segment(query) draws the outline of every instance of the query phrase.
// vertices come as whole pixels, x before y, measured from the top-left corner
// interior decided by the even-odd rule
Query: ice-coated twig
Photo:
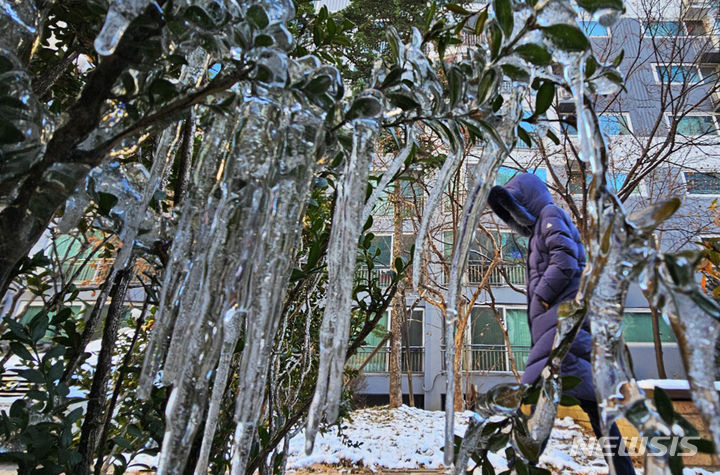
[[[314,439],[323,416],[329,421],[335,421],[338,414],[343,372],[348,342],[354,272],[357,255],[357,244],[363,225],[361,221],[364,203],[364,192],[374,151],[374,142],[377,131],[377,122],[363,119],[352,122],[353,136],[352,150],[343,167],[342,180],[339,180],[332,227],[328,249],[328,293],[320,333],[320,359],[317,385],[308,414],[306,433],[306,452],[311,453],[313,449]]]
[[[94,47],[98,54],[105,56],[113,54],[119,43],[123,35],[132,21],[153,1],[151,0],[113,0],[107,12],[105,21],[101,30],[94,42]]]
[[[412,126],[405,127],[406,133],[405,145],[399,153],[395,156],[385,172],[383,173],[380,181],[373,191],[366,203],[363,211],[362,222],[365,223],[371,214],[375,204],[392,179],[400,170],[413,149],[414,143],[414,134]]]
[[[422,252],[431,219],[443,193],[453,174],[462,162],[463,152],[462,148],[455,148],[446,158],[442,167],[436,177],[436,182],[429,195],[425,203],[423,214],[416,238],[413,260],[413,269],[412,273],[413,281],[413,288],[418,289],[420,281],[420,272],[422,265]]]

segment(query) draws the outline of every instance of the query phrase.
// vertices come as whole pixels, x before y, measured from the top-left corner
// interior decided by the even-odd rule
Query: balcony
[[[464,346],[461,361],[461,370],[472,372],[511,372],[510,355],[506,345],[474,344]],[[524,372],[530,349],[530,346],[512,346],[512,354],[518,372]],[[442,354],[442,367],[445,371],[445,352],[443,349]]]
[[[407,373],[408,361],[411,373],[422,373],[424,370],[424,347],[418,347],[412,346],[408,348],[403,346],[401,356],[401,369],[403,373]],[[362,373],[385,373],[389,372],[389,363],[390,347],[385,347],[378,350],[361,370]],[[367,359],[374,349],[373,347],[361,347],[357,351],[346,363],[347,366],[354,369],[358,369]]]
[[[491,272],[488,281],[489,285],[494,286],[504,286],[510,284],[514,286],[524,286],[526,283],[526,269],[525,264],[510,263],[506,263],[494,268]],[[467,266],[467,283],[470,285],[477,285],[481,283],[489,268],[489,262],[470,261]]]
[[[386,288],[391,284],[394,271],[387,267],[374,267],[371,272],[365,267],[361,267],[355,271],[355,277],[356,281],[367,282],[371,280],[377,280],[377,285],[381,288]]]
[[[96,288],[106,281],[111,271],[114,263],[114,259],[94,258],[88,261],[83,267],[83,259],[76,259],[70,264],[65,267],[65,271],[68,276],[74,276],[77,271],[74,281],[74,284],[81,289]],[[153,267],[143,260],[138,260],[133,268],[134,274],[130,286],[135,286],[140,285],[139,277],[140,275],[154,272]]]

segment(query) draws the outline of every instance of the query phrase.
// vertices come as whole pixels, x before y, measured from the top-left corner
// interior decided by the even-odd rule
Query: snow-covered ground
[[[324,434],[318,434],[313,453],[307,457],[304,452],[305,438],[302,432],[290,440],[287,469],[292,470],[313,466],[341,465],[345,467],[365,467],[373,470],[386,469],[437,469],[442,467],[444,439],[444,413],[439,411],[427,411],[405,406],[396,409],[374,408],[357,410],[352,413],[351,418],[343,423],[340,435],[335,427]],[[594,440],[593,436],[586,433],[569,416],[556,421],[549,443],[539,463],[554,473],[563,474],[605,474],[608,470],[599,448],[593,451],[571,450],[571,441],[578,438],[588,441]],[[467,411],[456,415],[456,434],[463,435],[472,412]],[[498,472],[506,467],[504,453],[492,456],[491,461]],[[712,473],[701,469],[685,469],[685,475],[699,474],[706,475]]]

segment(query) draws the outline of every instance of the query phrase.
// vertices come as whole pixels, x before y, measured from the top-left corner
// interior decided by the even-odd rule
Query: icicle
[[[249,290],[252,298],[248,312],[246,337],[239,369],[240,379],[238,387],[234,419],[237,424],[232,450],[232,474],[244,473],[257,422],[261,412],[265,392],[268,366],[279,323],[292,263],[301,228],[301,220],[315,167],[315,152],[318,145],[325,114],[315,114],[296,106],[283,121],[287,128],[277,155],[277,161],[272,173],[277,174],[276,184],[267,191],[267,217],[254,244],[257,250],[251,263],[252,286]]]
[[[377,124],[370,120],[360,119],[353,121],[353,147],[350,156],[346,159],[341,180],[338,185],[333,222],[328,249],[328,278],[330,282],[320,335],[320,363],[318,371],[318,380],[312,403],[309,410],[306,433],[306,453],[312,453],[314,440],[324,412],[328,421],[336,420],[339,408],[339,400],[349,332],[352,293],[358,241],[363,224],[361,220],[367,179],[374,149],[374,141],[377,130]]]
[[[425,203],[423,214],[416,238],[412,272],[413,282],[413,286],[416,290],[419,286],[422,261],[422,252],[428,230],[433,213],[440,201],[442,194],[445,190],[453,174],[462,162],[463,152],[462,148],[456,148],[447,156],[442,167],[437,175],[436,184],[432,189]]]
[[[217,425],[220,407],[225,391],[230,371],[230,367],[244,317],[238,309],[234,308],[225,313],[223,328],[223,340],[220,357],[217,364],[217,371],[213,383],[213,387],[209,403],[208,414],[205,420],[205,427],[198,461],[194,471],[195,475],[206,475],[208,471],[207,466]]]
[[[711,434],[715,447],[720,447],[720,399],[715,388],[715,377],[714,370],[717,366],[715,359],[715,349],[720,333],[720,309],[716,303],[703,294],[696,281],[694,271],[698,257],[695,253],[689,252],[676,256],[656,257],[651,263],[653,270],[646,272],[643,286],[657,308],[662,309],[663,315],[671,324],[678,341],[684,365],[689,381],[693,400]]]
[[[414,145],[414,134],[412,126],[406,126],[406,134],[405,145],[401,151],[394,157],[387,169],[383,174],[380,181],[373,191],[370,197],[365,204],[361,221],[364,223],[367,222],[378,199],[392,179],[400,170],[411,152]]]
[[[94,49],[102,56],[107,56],[113,54],[127,28],[134,19],[141,14],[146,7],[150,4],[152,0],[113,0],[109,7],[103,27],[94,42]]]
[[[39,39],[38,30],[40,18],[36,2],[28,1],[22,1],[0,0],[0,31],[4,32],[0,40],[0,47],[7,48],[13,57],[18,58],[22,64],[26,64],[30,58],[32,51],[36,46]]]
[[[445,333],[446,403],[445,412],[446,416],[445,437],[444,464],[448,466],[452,465],[454,454],[454,432],[455,376],[454,372],[455,364],[455,328],[458,313],[457,309],[463,274],[471,242],[482,211],[485,206],[490,188],[494,183],[496,175],[506,156],[504,144],[500,144],[502,148],[491,143],[487,146],[491,149],[487,154],[493,158],[480,161],[476,171],[475,183],[466,200],[459,232],[459,240],[454,245],[452,262],[448,285],[448,293],[445,326]]]

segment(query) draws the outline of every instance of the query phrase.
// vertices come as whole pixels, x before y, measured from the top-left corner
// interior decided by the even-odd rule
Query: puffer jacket
[[[492,209],[511,229],[529,238],[527,265],[527,288],[528,322],[531,334],[531,347],[525,371],[522,377],[522,383],[532,383],[538,378],[551,350],[556,331],[558,306],[562,302],[573,299],[579,288],[580,277],[585,265],[585,255],[579,232],[566,212],[555,204],[545,183],[533,174],[526,173],[515,176],[504,186],[493,186],[488,200]],[[585,320],[562,364],[562,375],[578,376],[583,382],[566,392],[580,399],[595,400],[591,366],[591,339],[589,322]]]

